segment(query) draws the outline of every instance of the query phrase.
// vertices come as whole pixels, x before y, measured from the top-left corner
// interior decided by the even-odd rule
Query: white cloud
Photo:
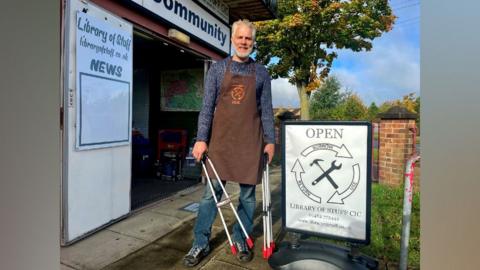
[[[296,87],[288,82],[288,79],[283,78],[280,78],[272,80],[272,102],[274,108],[281,107],[286,107],[299,108],[299,99]]]
[[[332,75],[336,76],[339,80],[341,83],[343,89],[349,89],[349,90],[353,89],[357,89],[361,86],[361,82],[360,82],[358,77],[354,73],[347,69],[336,69],[335,72],[332,72]]]
[[[379,104],[385,101],[390,100],[399,99],[406,94],[414,92],[418,95],[420,90],[420,74],[419,51],[417,44],[410,42],[401,34],[395,35],[383,38],[374,44],[372,51],[356,53],[349,51],[341,51],[336,61],[342,61],[338,68],[333,68],[331,74],[337,76],[344,87],[358,93],[367,106],[372,102]]]
[[[400,46],[393,44],[390,46],[380,46],[372,55],[372,57],[367,58],[367,63],[371,68],[365,72],[368,76],[377,78],[376,82],[380,84],[390,85],[393,88],[402,88],[406,90],[419,90],[419,82],[420,68],[419,63],[415,56],[419,52],[414,50],[410,47]]]

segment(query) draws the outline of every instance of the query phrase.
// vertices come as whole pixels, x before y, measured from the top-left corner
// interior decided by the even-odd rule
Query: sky
[[[414,92],[416,96],[420,95],[420,5],[419,0],[389,0],[390,4],[397,19],[393,28],[390,32],[385,33],[380,37],[374,40],[372,50],[368,52],[354,52],[347,50],[337,50],[338,56],[334,61],[330,74],[338,78],[344,90],[352,91],[360,96],[367,107],[373,102],[379,105],[385,101],[400,99],[405,95]],[[288,107],[295,108],[299,107],[299,100],[296,87],[290,84],[286,78],[272,80],[272,87],[273,107]]]

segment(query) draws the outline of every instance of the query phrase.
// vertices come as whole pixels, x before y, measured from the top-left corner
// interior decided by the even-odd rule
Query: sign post
[[[283,162],[282,167],[282,199],[283,230],[304,234],[348,242],[352,248],[351,250],[318,242],[312,243],[302,242],[294,246],[283,244],[269,262],[274,269],[284,269],[281,267],[309,267],[330,265],[331,269],[375,269],[377,264],[374,259],[359,255],[356,249],[358,245],[368,245],[370,241],[371,152],[371,124],[367,122],[310,121],[286,121],[282,127]]]

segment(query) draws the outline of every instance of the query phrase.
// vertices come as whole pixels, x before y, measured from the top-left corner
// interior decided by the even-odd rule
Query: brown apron
[[[255,63],[250,63],[248,68],[253,69],[249,74],[245,76],[231,73],[230,69],[231,59],[227,63],[225,75],[220,90],[220,95],[213,118],[212,133],[208,149],[208,155],[211,159],[219,176],[222,180],[253,185],[260,183],[262,174],[263,132],[257,107],[256,96],[256,86]],[[207,165],[210,178],[216,178],[208,165]]]

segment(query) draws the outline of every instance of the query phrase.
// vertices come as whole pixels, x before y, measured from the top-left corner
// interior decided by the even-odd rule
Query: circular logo
[[[360,180],[360,169],[359,165],[351,155],[345,145],[338,146],[333,144],[325,143],[320,143],[309,146],[301,152],[300,156],[296,158],[291,171],[294,175],[297,185],[303,194],[313,201],[319,203],[344,204],[344,200],[348,198],[356,189]]]
[[[245,97],[245,86],[243,85],[232,85],[231,93],[232,101],[233,104],[240,104],[241,102]]]

